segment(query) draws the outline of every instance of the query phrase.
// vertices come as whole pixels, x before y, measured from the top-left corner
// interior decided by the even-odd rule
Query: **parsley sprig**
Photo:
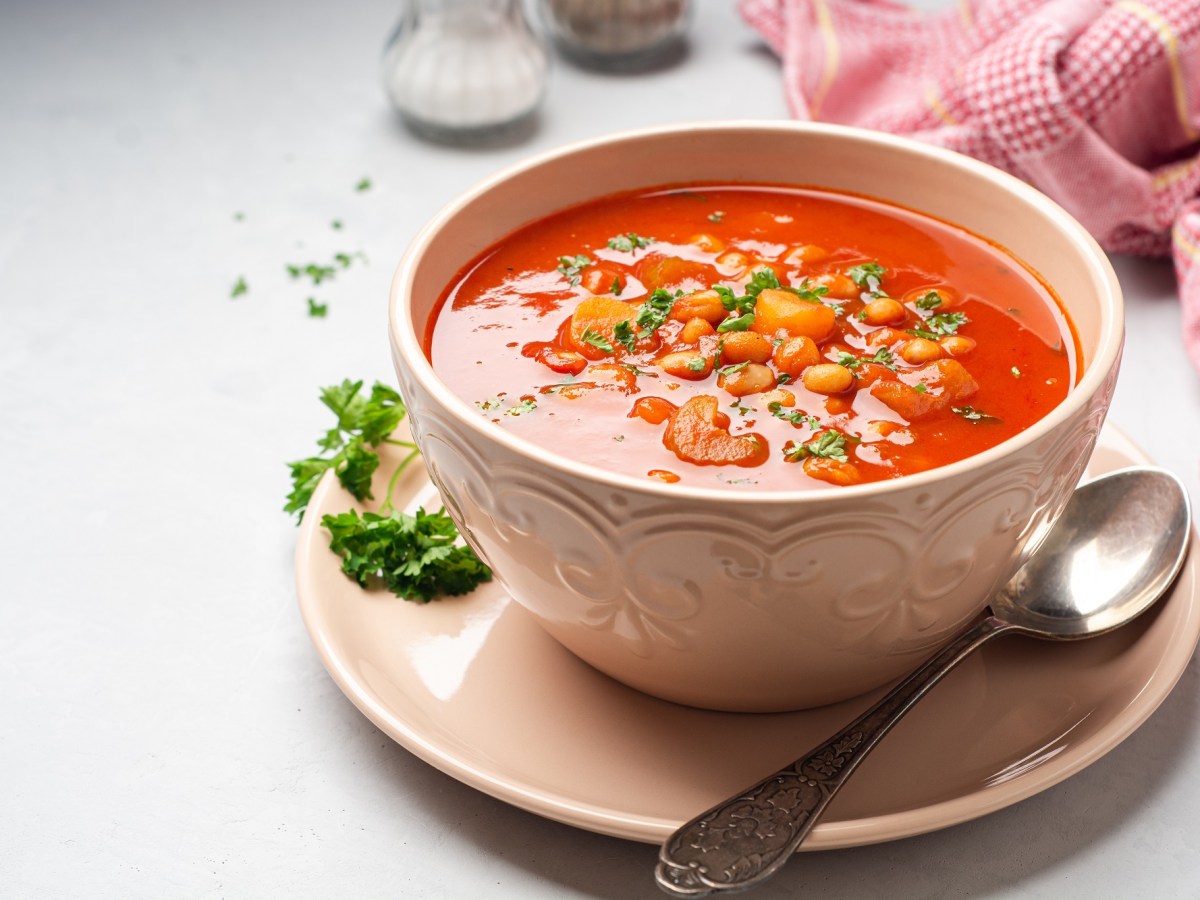
[[[321,401],[336,415],[336,424],[317,441],[324,453],[289,464],[294,486],[284,510],[303,516],[317,484],[326,471],[334,469],[341,484],[358,500],[372,499],[369,482],[381,462],[375,448],[384,443],[409,449],[392,474],[380,512],[325,514],[320,523],[331,533],[330,549],[342,558],[342,570],[364,587],[373,579],[381,580],[396,596],[427,602],[439,595],[462,595],[492,577],[490,569],[469,549],[458,544],[456,528],[444,509],[432,514],[419,507],[412,516],[392,508],[392,496],[400,475],[420,453],[414,443],[389,437],[407,414],[399,393],[377,381],[366,396],[362,394],[363,381],[347,381],[321,389]]]
[[[337,515],[323,515],[322,524],[331,534],[330,549],[343,557],[342,570],[362,586],[367,586],[372,579],[380,579],[396,596],[428,602],[439,595],[459,595],[471,592],[479,583],[492,579],[491,570],[468,548],[457,544],[458,531],[444,509],[434,514],[418,508],[412,516],[395,510],[388,515],[351,510]]]
[[[398,393],[386,385],[376,382],[366,397],[361,394],[363,382],[346,379],[341,384],[323,388],[320,393],[321,402],[336,415],[336,424],[326,432],[318,442],[321,454],[289,463],[293,487],[283,510],[301,519],[316,487],[326,470],[333,469],[343,487],[358,500],[371,499],[371,479],[379,465],[379,457],[374,448],[385,442],[407,448],[411,451],[393,477],[393,485],[399,473],[418,453],[415,444],[388,437],[406,416],[406,409]]]
[[[649,337],[667,321],[676,300],[683,293],[680,291],[673,294],[665,289],[659,288],[654,291],[641,306],[636,317],[635,322],[639,329],[637,339],[644,339]],[[619,340],[626,343],[621,336],[617,335]]]

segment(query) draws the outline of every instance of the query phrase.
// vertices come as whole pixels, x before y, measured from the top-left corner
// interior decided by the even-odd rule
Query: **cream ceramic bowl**
[[[519,603],[560,643],[591,665],[628,685],[668,700],[725,710],[776,711],[821,705],[863,693],[910,670],[984,608],[991,593],[1008,579],[1068,499],[1093,449],[1115,382],[1124,335],[1119,284],[1104,254],[1079,224],[1045,196],[996,169],[953,153],[873,132],[793,122],[731,122],[648,129],[575,144],[509,168],[460,196],[429,223],[407,250],[391,286],[390,335],[399,383],[427,467],[460,531]],[[967,460],[895,481],[804,492],[732,492],[630,480],[549,452],[491,424],[441,382],[421,349],[426,324],[441,293],[467,261],[513,229],[566,206],[624,189],[694,181],[780,183],[821,186],[869,195],[948,220],[996,242],[1039,272],[1058,293],[1079,333],[1083,374],[1066,401],[1021,435]]]

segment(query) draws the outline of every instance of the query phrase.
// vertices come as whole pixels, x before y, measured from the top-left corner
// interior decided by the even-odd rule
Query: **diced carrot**
[[[832,332],[836,323],[834,311],[823,303],[802,299],[790,291],[767,288],[759,294],[755,308],[755,319],[751,327],[755,331],[771,337],[782,331],[791,336],[806,336],[818,343],[826,339]]]
[[[579,303],[570,319],[569,336],[573,349],[590,359],[595,360],[611,355],[584,340],[584,335],[597,335],[609,343],[616,353],[621,346],[614,336],[614,328],[621,322],[629,322],[632,329],[637,312],[637,307],[608,296],[593,296],[585,299]]]

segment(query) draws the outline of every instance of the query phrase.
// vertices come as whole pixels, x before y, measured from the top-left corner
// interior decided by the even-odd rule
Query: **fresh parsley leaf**
[[[342,570],[364,587],[373,579],[379,579],[395,594],[406,599],[427,602],[439,595],[463,595],[493,576],[490,569],[469,549],[455,543],[459,533],[444,510],[431,514],[419,507],[413,516],[394,511],[389,515],[354,511],[322,517],[322,524],[331,534],[330,549],[342,557]]]
[[[693,372],[700,372],[704,371],[707,365],[706,360],[700,356],[696,356],[689,360],[686,365],[689,370]]]
[[[638,338],[643,339],[649,337],[666,322],[675,303],[677,296],[664,289],[660,288],[655,290],[639,309],[635,322],[639,329]]]
[[[974,423],[985,421],[999,421],[998,417],[984,413],[972,406],[968,405],[963,407],[951,407],[953,412]]]
[[[843,350],[836,361],[839,364],[854,371],[863,365],[869,363],[881,364],[893,371],[898,370],[891,350],[887,346],[879,348],[871,357],[857,357]]]
[[[582,341],[608,354],[612,354],[614,351],[613,344],[600,333],[591,327],[587,327],[581,336]]]
[[[935,291],[930,291],[916,300],[915,304],[918,309],[925,310],[931,310],[941,305],[943,301],[940,295]]]
[[[756,298],[763,289],[781,289],[782,286],[774,270],[767,266],[763,266],[753,271],[749,282],[745,285],[747,295]]]
[[[749,313],[753,313],[758,294],[737,296],[729,287],[722,285],[717,285],[712,288],[719,296],[724,307],[731,312],[737,312],[740,316]]]
[[[610,287],[610,291],[613,295],[619,297],[623,291],[619,276],[614,276],[612,283]]]
[[[814,440],[807,443],[802,443],[795,441],[789,441],[783,448],[784,458],[790,462],[797,462],[808,456],[829,458],[841,462],[849,462],[845,450],[845,437],[841,434],[834,431],[825,431],[818,435]]]
[[[628,320],[617,323],[613,330],[614,338],[623,345],[624,345],[629,352],[634,352],[636,348],[636,337]]]
[[[847,270],[847,275],[859,286],[873,292],[877,290],[887,270],[876,261],[874,262],[854,266]]]
[[[622,366],[632,372],[635,376],[642,377],[648,377],[657,378],[659,377],[658,373],[642,369],[633,364],[623,363]]]
[[[717,374],[720,376],[726,377],[732,374],[746,369],[751,361],[747,360],[739,363],[727,365],[717,369]]]
[[[563,256],[558,258],[559,265],[556,269],[568,282],[573,287],[580,283],[582,268],[592,264],[592,260],[587,255],[579,254],[573,257]]]
[[[821,425],[820,421],[815,417],[809,415],[800,410],[785,410],[781,403],[776,401],[768,404],[768,409],[773,415],[798,427],[807,426],[815,432]]]
[[[719,333],[727,333],[733,331],[744,331],[748,330],[755,320],[755,314],[751,311],[740,316],[727,318],[720,323],[716,330]]]
[[[612,249],[622,252],[631,252],[635,249],[644,249],[654,242],[654,238],[643,237],[630,231],[629,233],[621,234],[609,238],[607,242],[607,246]]]
[[[320,394],[321,401],[336,416],[336,425],[328,430],[317,443],[323,454],[288,463],[294,485],[283,511],[296,514],[301,518],[321,477],[327,469],[333,469],[342,485],[358,500],[371,499],[370,486],[371,478],[379,464],[378,454],[372,449],[384,441],[406,416],[406,409],[398,393],[386,385],[376,382],[367,396],[361,395],[362,381],[353,382],[347,379],[340,384],[323,388]]]
[[[969,321],[966,315],[960,312],[938,313],[925,319],[925,323],[931,331],[941,335],[952,335],[956,333],[959,327]]]
[[[231,299],[236,298],[245,294],[248,292],[248,286],[244,276],[239,276],[231,289],[230,295]]]
[[[318,318],[325,318],[328,311],[328,303],[318,303],[315,298],[309,297],[307,300],[307,309],[309,317]]]

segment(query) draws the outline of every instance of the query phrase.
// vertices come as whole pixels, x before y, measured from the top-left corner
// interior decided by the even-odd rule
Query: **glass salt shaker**
[[[385,50],[383,61],[383,80],[387,94],[406,124],[421,136],[442,142],[461,143],[483,141],[513,133],[530,122],[543,97],[549,60],[544,46],[528,25],[520,0],[407,0],[403,15]]]
[[[559,49],[572,60],[589,67],[614,70],[644,68],[661,61],[673,51],[679,51],[692,14],[692,0],[539,0],[540,16]]]

